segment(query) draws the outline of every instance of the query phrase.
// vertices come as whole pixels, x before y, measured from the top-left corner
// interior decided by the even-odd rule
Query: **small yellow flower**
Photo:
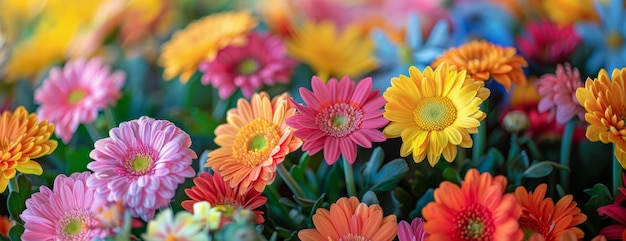
[[[625,124],[626,118],[626,68],[614,69],[610,79],[606,70],[601,69],[596,79],[587,78],[584,89],[583,87],[578,88],[576,92],[576,97],[578,101],[586,109],[585,119],[589,124],[586,131],[586,137],[593,142],[612,143],[616,146],[614,153],[622,167],[626,169],[626,128]]]
[[[302,28],[295,30],[293,39],[289,40],[287,44],[290,53],[296,58],[308,64],[316,71],[318,76],[324,81],[331,77],[335,77],[340,78],[346,75],[352,78],[356,78],[373,70],[379,67],[373,55],[374,48],[374,44],[367,36],[363,36],[362,31],[355,26],[348,26],[339,34],[334,24],[330,22],[325,22],[317,23],[307,22]]]
[[[212,208],[210,203],[206,201],[201,201],[193,204],[193,210],[194,218],[202,223],[204,223],[205,227],[209,230],[216,230],[220,227],[222,212],[216,208]]]
[[[167,81],[180,74],[180,78],[181,82],[186,83],[196,71],[199,65],[203,61],[210,61],[214,59],[218,51],[230,45],[241,45],[245,43],[246,37],[248,32],[257,25],[257,20],[247,11],[240,12],[229,12],[210,15],[191,23],[184,29],[175,33],[170,41],[166,42],[163,46],[159,62],[164,68],[163,76]]]
[[[6,111],[0,116],[0,193],[4,192],[10,179],[15,177],[17,171],[27,174],[41,175],[43,171],[40,164],[32,160],[51,153],[57,148],[57,142],[49,139],[54,130],[54,126],[45,120],[39,122],[35,114],[29,114],[25,108],[20,105],[14,112]]]

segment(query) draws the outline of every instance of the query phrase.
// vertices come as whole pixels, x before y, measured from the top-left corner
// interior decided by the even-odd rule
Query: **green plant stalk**
[[[94,143],[97,141],[101,139],[101,137],[96,127],[95,127],[93,123],[86,123],[84,125],[90,137]]]
[[[353,170],[352,164],[348,163],[348,161],[342,155],[341,159],[343,160],[343,167],[345,180],[348,194],[348,196],[352,197],[353,196],[357,196],[356,186],[355,186]]]
[[[17,183],[17,175],[13,178],[9,179],[8,185],[9,193],[14,192],[19,192],[19,187]]]
[[[105,118],[107,125],[107,126],[109,129],[109,130],[117,126],[116,120],[115,120],[113,111],[112,111],[111,107],[107,107],[106,109],[105,107]]]
[[[615,153],[616,148],[617,148],[615,144],[613,144],[613,150],[614,148],[613,157],[613,162],[612,160],[613,170],[612,180],[613,192],[615,198],[620,193],[618,188],[623,186],[622,179],[622,175],[623,169],[616,156]]]
[[[486,118],[481,120],[478,129],[478,133],[474,134],[473,136],[472,159],[475,162],[479,162],[485,150],[487,130],[486,125],[487,125]],[[488,104],[489,99],[487,99],[480,105],[480,109],[487,114],[489,109],[489,102]]]
[[[575,128],[576,122],[572,119],[566,123],[565,128],[561,142],[560,153],[560,164],[569,167],[570,165],[570,156],[572,143],[573,135]],[[561,170],[560,175],[560,184],[567,193],[569,190],[569,175],[568,171]]]
[[[298,197],[302,198],[306,198],[305,194],[299,185],[296,181],[291,175],[290,173],[284,165],[283,163],[282,163],[277,166],[277,170],[279,175],[285,182],[285,183],[294,194]]]

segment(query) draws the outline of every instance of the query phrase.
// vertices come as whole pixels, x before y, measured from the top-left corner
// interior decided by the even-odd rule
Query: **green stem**
[[[265,189],[264,190],[264,195],[268,198],[269,202],[274,204],[273,206],[279,209],[280,214],[279,218],[285,218],[292,222],[287,222],[290,224],[294,223],[290,216],[289,215],[289,211],[286,207],[285,205],[280,204],[280,195],[274,187],[273,185],[267,185]]]
[[[305,194],[298,184],[284,165],[283,163],[282,163],[277,166],[277,171],[279,175],[285,182],[285,183],[296,196],[302,198],[306,198]]]
[[[487,130],[486,124],[487,126],[486,118],[481,120],[478,129],[478,133],[473,135],[473,139],[472,160],[475,162],[479,162],[485,150]],[[488,115],[489,109],[489,99],[487,99],[480,104],[480,109]]]
[[[86,123],[84,125],[90,137],[93,141],[94,143],[99,140],[101,139],[101,137],[97,129],[94,125],[93,123]]]
[[[107,107],[106,109],[105,107],[105,118],[107,125],[107,126],[109,129],[109,130],[113,128],[118,125],[117,124],[114,115],[113,111],[112,111],[111,107]]]
[[[622,179],[622,175],[623,169],[617,158],[615,154],[615,148],[617,148],[614,143],[613,147],[614,151],[613,156],[613,162],[612,160],[613,170],[612,180],[613,192],[615,198],[619,193],[619,187],[623,187]]]
[[[573,135],[575,128],[576,123],[574,120],[570,120],[565,126],[565,128],[561,142],[560,155],[560,164],[569,167],[570,165],[570,156],[572,143]],[[569,190],[569,174],[567,170],[562,170],[560,174],[560,184],[567,193]]]
[[[342,155],[341,160],[342,158],[343,162],[344,175],[347,188],[348,195],[351,197],[357,195],[356,187],[354,181],[354,177],[352,164],[348,163],[348,161]]]
[[[19,187],[17,183],[17,175],[13,178],[9,179],[8,185],[9,193],[14,192],[19,192]]]

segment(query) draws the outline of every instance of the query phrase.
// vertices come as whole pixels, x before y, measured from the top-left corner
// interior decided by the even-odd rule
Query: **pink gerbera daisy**
[[[177,186],[187,178],[194,176],[196,172],[191,168],[192,160],[198,157],[190,148],[191,142],[189,135],[167,120],[157,120],[144,116],[139,119],[121,123],[119,127],[111,129],[109,133],[110,137],[99,140],[95,143],[95,149],[90,153],[90,157],[95,160],[86,166],[95,173],[88,180],[88,185],[96,189],[96,197],[111,202],[122,200],[125,208],[135,217],[139,217],[147,221],[153,217],[156,209],[167,207],[174,196]]]
[[[378,90],[372,90],[372,81],[369,77],[362,80],[355,86],[354,82],[346,76],[339,80],[331,78],[326,85],[316,75],[312,79],[312,91],[305,88],[300,88],[300,93],[307,106],[297,104],[296,107],[299,113],[288,119],[287,124],[296,130],[294,136],[304,139],[302,150],[307,151],[312,155],[323,149],[326,162],[331,165],[336,162],[341,153],[350,164],[354,163],[356,156],[356,145],[368,148],[372,148],[372,142],[380,142],[387,139],[378,129],[383,127],[389,122],[383,116],[382,108],[386,102],[384,98],[378,94]]]
[[[421,218],[417,217],[412,220],[411,224],[404,220],[399,222],[398,227],[398,241],[424,241],[426,237],[426,232],[424,231],[424,227],[425,221]]]
[[[223,99],[228,98],[237,88],[241,89],[243,94],[246,98],[250,98],[255,91],[263,86],[264,84],[270,86],[277,82],[285,84],[289,82],[290,75],[297,62],[291,59],[287,58],[286,51],[283,41],[279,38],[266,34],[257,32],[253,32],[248,35],[247,44],[243,46],[230,46],[218,52],[217,56],[214,60],[202,62],[200,65],[199,70],[205,74],[202,77],[202,83],[206,85],[210,84],[219,89],[219,96]]]
[[[530,59],[539,63],[552,65],[566,61],[567,61],[575,49],[581,41],[573,26],[569,25],[565,26],[560,26],[555,23],[541,21],[528,23],[525,27],[526,35],[521,35],[517,40],[520,53]]]
[[[581,81],[579,71],[575,67],[573,70],[567,62],[565,65],[557,65],[556,74],[546,74],[542,75],[536,84],[537,89],[541,97],[538,107],[539,112],[543,112],[550,111],[551,115],[556,115],[556,119],[558,123],[564,124],[575,116],[578,116],[580,120],[584,120],[585,109],[578,101],[576,97],[576,91],[579,87],[583,87],[583,82]]]
[[[121,95],[120,90],[125,82],[125,74],[120,71],[111,72],[110,68],[104,64],[102,60],[97,58],[87,61],[82,59],[70,61],[62,68],[52,68],[47,79],[43,83],[35,92],[34,101],[40,105],[38,111],[38,116],[55,124],[55,134],[62,139],[65,144],[69,142],[80,123],[91,123],[96,119],[98,112],[106,107],[115,103]]]
[[[100,200],[94,197],[95,190],[88,188],[86,181],[91,174],[87,172],[82,173],[75,173],[68,177],[62,174],[56,177],[51,191],[47,186],[40,186],[40,192],[33,194],[30,198],[26,200],[26,208],[20,216],[24,223],[25,230],[21,238],[23,240],[82,240],[89,241],[96,237],[103,237],[103,231],[93,228],[95,223],[95,209],[103,203]]]

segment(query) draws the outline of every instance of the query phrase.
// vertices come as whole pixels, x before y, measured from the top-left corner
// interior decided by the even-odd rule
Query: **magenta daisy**
[[[300,88],[300,93],[306,105],[295,104],[299,113],[287,119],[287,124],[296,130],[293,135],[305,140],[302,146],[302,151],[308,151],[312,155],[324,149],[324,158],[329,165],[335,163],[341,153],[350,164],[354,163],[356,156],[356,145],[368,148],[372,148],[372,142],[386,141],[386,137],[377,129],[384,127],[389,121],[382,116],[382,108],[386,102],[384,98],[378,94],[378,90],[372,90],[372,81],[369,77],[362,80],[355,86],[354,82],[346,76],[339,80],[331,78],[326,85],[315,75],[312,79],[312,91],[305,88]]]
[[[32,240],[38,241],[43,240],[83,240],[87,241],[97,237],[103,237],[104,233],[101,230],[93,228],[95,223],[96,208],[102,204],[100,200],[94,197],[95,190],[88,188],[86,181],[91,174],[87,172],[75,173],[68,177],[62,174],[56,177],[51,191],[47,186],[40,186],[40,192],[33,194],[30,198],[26,200],[26,208],[20,216],[24,223],[25,230],[21,238],[24,241]]]
[[[98,112],[110,105],[114,105],[121,95],[120,91],[125,81],[125,74],[120,71],[111,72],[110,68],[104,64],[101,59],[96,58],[88,61],[81,59],[70,61],[62,68],[55,67],[50,70],[48,78],[43,83],[35,92],[34,101],[40,105],[37,111],[38,117],[47,120],[55,125],[55,134],[62,139],[65,144],[69,142],[80,123],[92,123],[96,119]]]
[[[197,158],[196,154],[190,149],[191,141],[189,135],[167,120],[157,120],[144,116],[139,119],[121,123],[119,127],[111,129],[109,133],[110,137],[99,140],[95,143],[95,149],[90,153],[90,157],[95,160],[86,166],[95,173],[88,180],[88,185],[96,189],[96,197],[111,202],[122,200],[124,207],[135,217],[140,217],[146,221],[153,217],[156,209],[169,206],[171,200],[174,196],[177,187],[186,178],[193,177],[195,173],[191,166],[193,159]]]
[[[584,115],[586,111],[582,105],[578,103],[576,96],[576,91],[579,87],[583,87],[583,82],[581,81],[578,69],[573,68],[567,63],[564,65],[557,65],[556,72],[555,74],[546,74],[542,75],[536,84],[537,89],[541,97],[541,99],[538,105],[538,112],[544,112],[549,111],[552,116],[556,115],[557,123],[564,124],[575,116],[578,116],[580,120],[584,120]]]
[[[219,51],[215,59],[211,61],[205,61],[200,64],[199,70],[204,73],[201,80],[204,85],[210,84],[217,88],[222,99],[227,99],[238,88],[240,88],[244,96],[249,99],[255,91],[265,85],[272,86],[276,82],[285,84],[289,82],[291,73],[297,62],[291,59],[287,58],[286,51],[283,41],[279,38],[267,34],[256,32],[251,32],[247,38],[247,44],[243,46],[231,46]]]

